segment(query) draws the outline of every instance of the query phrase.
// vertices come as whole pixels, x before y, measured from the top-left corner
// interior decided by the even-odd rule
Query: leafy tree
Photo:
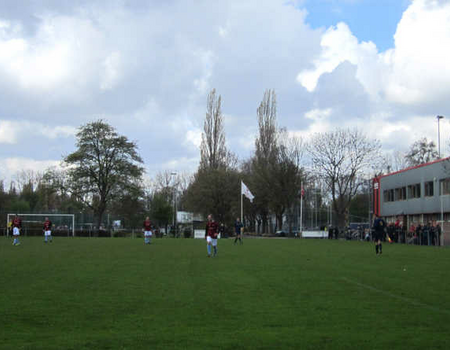
[[[185,203],[189,210],[203,214],[203,215],[212,214],[217,221],[225,223],[231,223],[238,216],[240,203],[239,199],[240,187],[240,181],[239,174],[236,170],[230,169],[224,169],[208,170],[200,169],[195,175],[192,183],[187,190],[185,198]]]
[[[415,166],[433,161],[434,160],[438,159],[438,154],[435,143],[432,141],[428,141],[427,138],[423,138],[414,142],[411,146],[409,151],[406,155],[405,158],[409,166]]]
[[[30,203],[24,199],[16,198],[14,198],[11,202],[9,208],[13,213],[26,213],[30,211],[31,207],[30,208]]]
[[[33,187],[33,183],[31,181],[23,185],[22,191],[20,197],[22,199],[29,203],[30,209],[33,210],[35,209],[37,204],[39,200],[39,195],[35,192]]]
[[[128,193],[115,200],[111,201],[110,209],[108,212],[112,214],[114,218],[120,218],[123,226],[127,228],[141,228],[146,214],[144,206],[144,202],[142,198],[140,198],[139,193]]]
[[[97,227],[101,226],[104,212],[114,198],[120,198],[126,195],[133,194],[141,190],[140,186],[144,170],[141,165],[143,162],[137,151],[137,145],[117,133],[113,127],[100,120],[81,126],[77,134],[77,150],[64,158],[65,173],[60,176],[54,172],[50,178],[60,189],[62,193],[66,193],[80,201],[93,210],[97,220]]]
[[[172,220],[174,214],[173,211],[173,207],[166,194],[162,192],[156,192],[153,196],[151,203],[150,216],[153,221],[156,225],[160,227],[164,226],[167,233],[167,227]]]

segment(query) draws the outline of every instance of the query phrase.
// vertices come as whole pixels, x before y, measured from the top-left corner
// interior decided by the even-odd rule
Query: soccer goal
[[[53,224],[52,230],[58,232],[67,232],[67,235],[75,236],[75,214],[29,214],[11,213],[7,215],[7,227],[6,231],[8,237],[11,233],[10,230],[10,226],[12,221],[16,215],[20,217],[22,221],[22,230],[24,231],[24,235],[28,235],[28,233],[33,232],[38,232],[42,231],[44,221],[47,216]]]

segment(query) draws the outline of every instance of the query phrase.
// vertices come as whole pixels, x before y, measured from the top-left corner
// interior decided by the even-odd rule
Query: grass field
[[[246,239],[244,246],[234,246],[231,239],[220,240],[218,257],[206,258],[206,245],[203,240],[183,239],[158,239],[150,246],[145,246],[140,239],[80,238],[56,238],[54,243],[45,245],[40,238],[22,238],[22,245],[14,247],[9,239],[0,236],[0,349],[168,349],[179,348],[204,349],[208,348],[233,349],[261,348],[344,349],[448,349],[450,345],[450,249],[384,244],[383,256],[376,256],[372,244],[366,242],[278,239]]]

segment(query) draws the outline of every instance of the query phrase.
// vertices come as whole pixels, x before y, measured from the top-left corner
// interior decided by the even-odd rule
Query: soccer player
[[[20,235],[20,231],[22,227],[22,221],[19,216],[15,215],[15,216],[12,222],[13,234],[14,239],[13,244],[14,245],[20,245],[19,237]]]
[[[46,243],[48,242],[52,242],[52,237],[51,233],[52,223],[48,218],[49,217],[46,217],[44,222],[43,229],[45,240],[44,242]]]
[[[376,214],[374,214],[373,231],[374,229],[374,238],[376,254],[382,254],[382,244],[381,242],[383,238],[384,237],[386,224],[385,221]]]
[[[215,222],[212,215],[210,215],[212,214],[208,215],[208,220],[206,225],[205,234],[205,238],[207,241],[207,245],[208,257],[211,257],[211,246],[213,246],[214,252],[214,256],[218,255],[217,254],[217,238],[218,230],[219,226],[218,226],[217,222]]]
[[[235,239],[234,244],[236,244],[239,239],[240,244],[243,244],[243,242],[241,238],[241,234],[243,229],[243,225],[241,221],[240,222],[240,218],[236,218],[235,225]]]
[[[143,224],[144,238],[144,244],[151,244],[152,230],[152,225],[150,220],[147,216]]]

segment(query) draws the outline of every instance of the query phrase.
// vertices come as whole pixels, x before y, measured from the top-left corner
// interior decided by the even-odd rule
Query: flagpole
[[[241,192],[240,196],[241,202],[241,224],[244,225],[243,216],[243,201],[242,184],[242,179],[241,181],[241,188],[240,192]],[[241,234],[241,238],[243,241],[243,230],[240,231],[242,231]],[[243,225],[242,227],[244,227]]]
[[[303,200],[303,186],[301,181],[301,195],[300,212],[300,237],[302,236],[303,226],[302,227],[303,219],[302,221],[303,212],[302,214]]]
[[[242,192],[240,196],[241,198],[241,216],[240,214],[241,218],[241,222],[243,225],[243,195]]]

